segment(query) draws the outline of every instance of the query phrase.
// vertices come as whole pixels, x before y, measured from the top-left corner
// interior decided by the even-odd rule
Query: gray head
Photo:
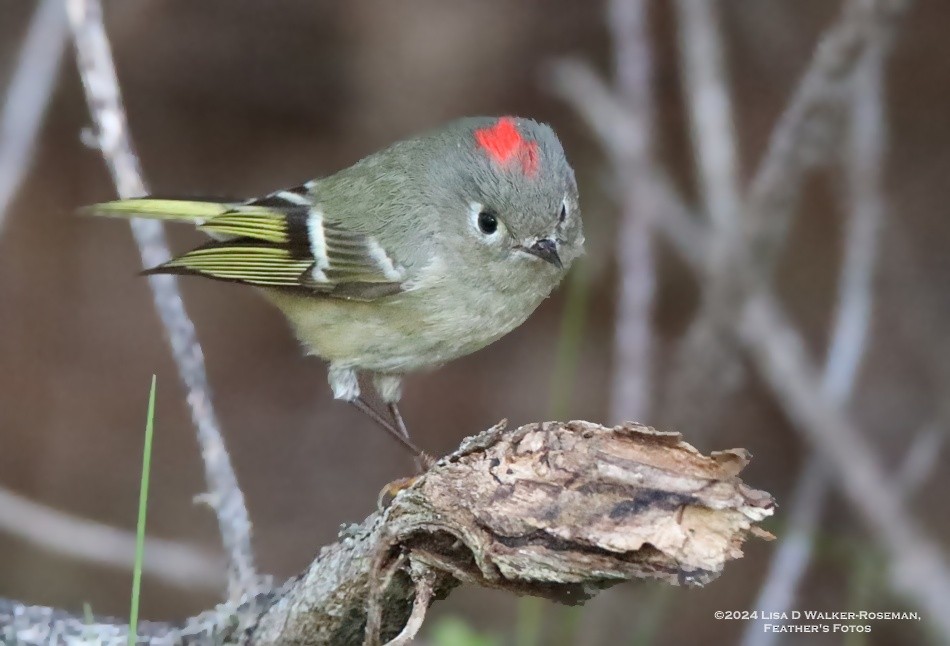
[[[525,287],[518,278],[541,277],[541,288],[551,289],[582,251],[584,241],[579,211],[576,180],[558,138],[549,126],[527,119],[511,117],[463,119],[449,124],[443,129],[420,138],[427,155],[427,173],[436,180],[427,184],[433,192],[432,201],[440,211],[439,219],[444,237],[451,250],[486,272],[485,278],[498,285],[514,279],[514,288]]]

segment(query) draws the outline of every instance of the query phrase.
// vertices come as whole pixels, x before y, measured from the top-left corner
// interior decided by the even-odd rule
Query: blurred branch
[[[810,457],[798,478],[787,517],[787,527],[781,538],[781,542],[773,554],[761,589],[752,607],[773,612],[789,612],[796,600],[795,595],[812,557],[818,530],[818,524],[832,481],[828,466],[819,454]],[[913,435],[913,440],[893,478],[894,486],[906,504],[934,471],[945,433],[940,423],[930,423]],[[760,619],[748,622],[741,642],[742,646],[765,646],[779,642],[777,634],[765,631],[762,626],[768,620]]]
[[[750,535],[768,536],[755,524],[772,514],[772,497],[745,485],[737,476],[749,459],[742,449],[702,455],[675,435],[636,425],[608,428],[584,422],[549,422],[506,431],[502,424],[471,438],[396,495],[388,507],[343,530],[337,543],[323,548],[311,566],[279,588],[263,592],[240,604],[229,602],[186,621],[183,625],[145,624],[136,643],[243,644],[328,644],[344,646],[404,637],[416,630],[431,599],[444,597],[456,584],[467,583],[575,603],[619,582],[635,578],[655,579],[672,584],[703,585],[719,576],[726,562],[741,556],[741,543]],[[88,623],[58,611],[0,600],[0,641],[29,646],[48,643],[51,634],[62,640],[84,635],[106,645],[124,643],[126,626],[110,623]],[[365,635],[369,613],[375,616],[369,627],[380,629]]]
[[[742,209],[739,187],[739,165],[733,113],[716,6],[718,2],[707,0],[677,0],[676,6],[679,19],[679,43],[693,144],[699,163],[699,178],[705,207],[718,237],[729,238],[736,236],[740,230]]]
[[[879,235],[886,211],[884,192],[884,168],[888,136],[885,109],[883,51],[878,47],[868,51],[854,77],[846,151],[845,168],[849,217],[845,228],[843,258],[841,264],[834,321],[825,369],[822,378],[822,388],[836,403],[843,404],[851,397],[870,333],[874,291],[873,287]]]
[[[880,46],[868,50],[855,74],[851,89],[851,105],[845,159],[847,185],[848,215],[831,338],[822,379],[822,391],[836,406],[845,407],[852,396],[870,332],[874,277],[879,234],[884,216],[883,175],[887,137],[883,82],[883,53]],[[799,478],[793,499],[788,534],[773,555],[769,570],[755,606],[777,612],[788,612],[795,599],[795,595],[811,559],[816,528],[832,482],[828,467],[821,455],[816,453],[810,457]],[[764,646],[777,642],[776,633],[763,631],[759,622],[751,622],[746,629],[743,643],[749,646]]]
[[[950,575],[938,546],[922,530],[902,506],[902,502],[867,443],[842,412],[839,404],[816,386],[817,372],[808,360],[803,341],[782,313],[778,303],[766,292],[743,248],[734,250],[731,277],[739,303],[727,303],[719,312],[741,311],[731,325],[786,412],[825,459],[829,460],[845,493],[890,554],[893,585],[922,606],[944,635],[950,634]],[[746,208],[746,217],[755,224],[767,217],[782,223],[800,189],[801,177],[810,160],[806,152],[810,133],[828,124],[830,108],[839,103],[863,51],[873,44],[885,49],[896,15],[905,2],[848,2],[842,21],[825,36],[808,74],[772,137],[772,144],[752,186]],[[784,232],[784,226],[771,226],[752,237],[774,241],[759,244],[771,253],[778,252],[774,231]],[[808,500],[821,499],[820,487],[806,487],[804,482],[801,495]],[[855,362],[864,341],[859,339],[857,354],[853,349],[839,355]],[[715,323],[715,311],[708,317],[700,317],[696,325]],[[727,275],[707,272],[706,280],[726,279]],[[839,372],[836,365],[832,374],[848,375],[855,367]],[[845,313],[859,310],[858,323],[865,314],[852,305]],[[853,325],[851,318],[844,321],[848,327]]]
[[[135,534],[121,529],[65,513],[29,500],[11,491],[0,488],[0,529],[33,545],[71,558],[119,569],[131,570],[135,553]],[[143,571],[157,580],[181,588],[190,590],[212,587],[218,589],[222,578],[217,557],[199,548],[174,541],[149,537],[146,541]]]
[[[775,394],[780,405],[819,453],[828,461],[845,495],[887,551],[891,562],[891,580],[895,588],[916,603],[944,636],[950,635],[950,574],[939,546],[927,535],[904,507],[902,497],[862,435],[837,405],[820,389],[818,372],[809,359],[805,344],[773,300],[765,292],[757,292],[748,299],[736,328],[753,361]]]
[[[786,527],[780,534],[781,542],[772,553],[767,571],[755,601],[750,607],[770,612],[787,612],[793,605],[796,599],[795,594],[812,558],[818,525],[830,483],[828,479],[827,466],[817,451],[809,458],[798,476],[790,505],[785,515]],[[740,646],[763,646],[780,642],[778,637],[764,630],[765,619],[758,619],[747,622]]]
[[[740,196],[737,142],[727,73],[725,66],[716,2],[709,0],[677,0],[681,65],[690,118],[693,146],[698,163],[698,174],[704,208],[710,219],[710,236],[706,255],[707,275],[699,315],[676,350],[664,399],[664,418],[673,426],[689,430],[696,438],[704,425],[718,417],[716,406],[724,401],[724,394],[735,387],[741,373],[732,340],[725,333],[724,321],[728,320],[737,287],[731,276],[734,255],[743,245],[742,215],[743,207]]]
[[[950,634],[950,575],[938,546],[925,534],[907,511],[872,450],[841,409],[818,385],[819,373],[810,360],[801,337],[787,319],[778,302],[765,289],[743,244],[734,254],[729,277],[736,283],[734,307],[719,310],[733,313],[725,320],[765,379],[788,416],[822,456],[829,461],[845,494],[891,557],[893,585],[922,607],[944,635]],[[856,55],[873,41],[884,48],[898,12],[907,3],[882,0],[848,1],[842,20],[826,34],[806,78],[778,126],[744,212],[747,218],[765,217],[767,208],[790,211],[791,204],[782,196],[797,195],[806,163],[815,161],[806,154],[807,135],[814,127],[827,125],[829,101],[848,87],[847,81],[857,62]],[[699,251],[686,247],[681,236],[671,239],[709,288],[716,274],[710,271],[710,252],[704,239]],[[594,128],[607,152],[615,147],[610,130]],[[591,110],[576,100],[572,101],[589,123]],[[790,166],[787,178],[780,171],[783,163]],[[772,188],[780,180],[789,186]],[[565,86],[563,72],[560,87]]]
[[[653,245],[653,223],[657,220],[660,203],[649,180],[652,175],[654,147],[652,134],[654,129],[652,79],[653,58],[648,19],[648,0],[610,0],[607,7],[608,26],[612,35],[617,96],[628,116],[627,139],[616,169],[621,179],[622,194],[616,256],[619,267],[619,291],[614,321],[613,375],[611,380],[610,417],[613,421],[645,419],[651,399],[653,297],[655,289],[655,273]]]
[[[551,90],[573,108],[594,134],[613,164],[620,167],[627,154],[626,150],[633,145],[635,127],[629,114],[613,92],[589,64],[575,59],[562,59],[554,62],[550,70]],[[650,184],[658,205],[653,225],[663,232],[679,253],[693,268],[705,262],[705,228],[691,212],[662,170],[654,166],[643,170],[648,175],[643,179]],[[618,182],[622,187],[628,179],[618,174]]]
[[[757,267],[766,272],[777,257],[801,188],[801,182],[807,170],[827,158],[831,148],[828,143],[834,139],[832,131],[841,125],[840,113],[849,103],[851,96],[851,80],[867,50],[876,47],[886,51],[900,18],[911,0],[845,0],[840,17],[822,36],[808,69],[773,131],[766,151],[749,188],[746,215],[752,254]]]
[[[154,304],[167,333],[178,372],[187,389],[187,397],[201,450],[209,492],[204,499],[215,511],[228,560],[228,590],[231,600],[255,591],[260,583],[254,566],[250,535],[251,527],[242,493],[238,485],[213,407],[202,352],[193,324],[187,314],[174,276],[166,275],[149,276]],[[108,39],[103,26],[99,0],[68,0],[67,7],[74,38],[78,66],[90,110],[98,129],[98,142],[119,195],[125,199],[148,194],[130,137]],[[156,221],[134,220],[130,223],[145,268],[153,267],[167,260],[170,256],[162,225]]]
[[[741,365],[736,358],[731,338],[724,334],[729,318],[740,309],[742,301],[755,282],[768,283],[768,275],[777,258],[807,170],[828,158],[843,121],[840,117],[851,96],[851,81],[866,51],[873,46],[885,49],[908,0],[845,0],[840,17],[822,36],[813,58],[799,86],[772,132],[766,152],[752,180],[744,204],[745,236],[730,229],[726,235],[714,235],[715,243],[709,257],[712,268],[707,277],[701,310],[689,328],[675,360],[666,409],[679,412],[700,409],[706,413],[700,423],[709,419],[712,402],[720,402],[741,383]],[[690,428],[685,420],[673,419],[675,427]],[[704,406],[695,405],[699,395],[706,401]],[[694,18],[683,11],[683,18],[690,23]]]
[[[18,57],[0,119],[0,232],[2,232],[8,210],[29,168],[39,130],[50,101],[68,36],[66,17],[61,0],[43,0],[36,8]]]
[[[895,476],[895,485],[905,500],[905,504],[909,504],[914,494],[921,489],[923,485],[934,472],[939,462],[938,458],[947,434],[946,421],[938,420],[929,423],[922,429],[913,435],[910,447],[907,451]]]

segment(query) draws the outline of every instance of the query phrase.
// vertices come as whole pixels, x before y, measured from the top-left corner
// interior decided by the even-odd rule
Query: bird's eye
[[[477,223],[481,232],[487,235],[492,235],[498,230],[498,221],[496,216],[492,213],[488,211],[481,211],[478,215]]]
[[[558,219],[559,223],[563,223],[566,219],[567,215],[567,207],[566,202],[562,202],[561,208],[559,213],[559,217]]]

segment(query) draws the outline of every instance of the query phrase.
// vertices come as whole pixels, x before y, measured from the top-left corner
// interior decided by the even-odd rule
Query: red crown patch
[[[514,119],[510,117],[502,117],[492,126],[476,130],[474,134],[478,144],[493,161],[501,165],[507,165],[514,161],[519,162],[523,173],[529,176],[533,176],[538,172],[539,160],[537,142],[524,139],[516,127]]]

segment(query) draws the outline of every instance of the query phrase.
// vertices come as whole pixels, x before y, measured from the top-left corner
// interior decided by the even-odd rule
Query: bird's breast
[[[543,283],[513,285],[513,289],[501,289],[478,280],[476,276],[459,275],[446,271],[445,263],[437,257],[427,265],[408,286],[405,292],[370,302],[357,302],[333,299],[278,296],[272,299],[285,312],[309,351],[339,365],[376,372],[403,373],[440,365],[483,348],[522,324],[554,287]]]

